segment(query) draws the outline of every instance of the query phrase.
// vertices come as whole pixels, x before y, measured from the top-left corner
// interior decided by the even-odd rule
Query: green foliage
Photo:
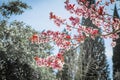
[[[47,52],[51,53],[51,51],[52,47],[48,44],[34,44],[30,42],[30,38],[34,33],[38,33],[29,26],[24,23],[25,22],[14,21],[9,23],[5,20],[4,19],[2,20],[1,18],[0,24],[0,65],[0,80],[55,80],[55,75],[53,74],[53,70],[51,69],[39,67],[37,66],[35,61],[34,58],[35,56],[44,57],[51,54],[47,54]],[[8,19],[12,15],[18,15],[23,13],[25,9],[31,8],[27,4],[22,2],[18,0],[14,1],[12,1],[7,3],[3,3],[0,7],[0,9],[1,17],[4,17]]]
[[[15,79],[17,78],[17,79],[20,79],[20,80],[28,80],[27,78],[29,77],[31,77],[31,79],[29,78],[29,80],[33,80],[32,78],[32,76],[35,72],[36,76],[38,77],[35,79],[34,80],[42,79],[41,80],[52,80],[55,79],[55,77],[54,75],[52,69],[43,68],[42,67],[41,68],[36,65],[34,58],[35,56],[44,57],[48,56],[49,54],[46,54],[47,51],[49,51],[50,53],[51,47],[49,46],[49,44],[33,44],[31,43],[29,38],[32,36],[32,34],[37,33],[35,30],[31,29],[31,27],[24,24],[23,22],[17,22],[17,21],[12,22],[9,24],[7,23],[7,21],[3,21],[1,22],[1,26],[0,26],[0,35],[1,37],[0,37],[0,43],[1,45],[0,45],[0,51],[2,52],[0,53],[1,55],[5,55],[5,57],[7,59],[3,60],[2,58],[1,60],[3,60],[5,63],[6,66],[8,66],[8,71],[10,71],[13,75],[12,76],[15,76],[16,78]],[[14,71],[14,72],[11,72],[11,69],[14,70],[14,69],[19,69],[20,68],[21,70],[18,71],[18,72],[16,72]],[[27,68],[28,65],[28,69],[31,69],[31,72],[27,72],[27,71],[25,72],[25,70],[24,69]],[[15,65],[15,66],[12,66],[12,68],[10,69],[11,66],[12,64]],[[21,78],[20,77],[19,78],[17,78],[17,76],[21,76]],[[7,74],[6,77],[10,77]],[[6,67],[4,66],[4,63],[2,67]],[[28,75],[28,77],[24,75]],[[15,73],[16,75],[13,74],[13,73]],[[9,66],[8,64],[10,64]],[[25,67],[24,65],[26,65]],[[18,66],[16,67],[16,66]],[[6,68],[5,69],[6,70]],[[22,72],[21,71],[22,70]],[[18,75],[18,74],[20,74]],[[2,57],[2,56],[1,56]],[[16,61],[17,60],[17,61]],[[8,62],[9,62],[9,63]],[[1,69],[2,70],[2,69]],[[28,70],[29,71],[29,70]],[[23,76],[22,76],[23,75]]]
[[[81,50],[80,52],[78,66],[79,67],[77,71],[78,71],[76,74],[76,80],[92,80],[90,79],[95,80],[99,80],[97,79],[104,80],[109,80],[109,76],[108,65],[106,59],[105,52],[104,54],[103,40],[99,38],[97,38],[94,40],[90,39],[86,40],[84,44],[81,45],[80,50]]]
[[[116,45],[113,49],[113,59],[112,57],[113,63],[113,79],[115,80],[119,80],[120,78],[120,74],[119,76],[120,72],[120,38],[116,39],[118,40],[114,40],[116,41]],[[118,12],[116,5],[116,3],[114,9],[114,14],[113,15],[118,18],[120,18]],[[119,35],[120,37],[120,33],[118,33]]]
[[[0,7],[0,13],[3,15],[1,16],[8,17],[14,14],[16,15],[21,14],[25,11],[23,10],[30,8],[30,6],[29,6],[25,3],[21,2],[23,1],[15,0],[17,1],[12,1],[7,3],[3,3]]]
[[[53,73],[52,69],[42,68],[38,67],[35,62],[34,59],[35,56],[45,57],[47,54],[44,52],[52,50],[51,49],[51,47],[47,44],[43,44],[39,45],[35,44],[31,44],[30,40],[29,39],[34,33],[38,33],[34,30],[30,28],[32,27],[26,25],[22,22],[19,22],[15,21],[10,23],[6,22],[8,21],[2,20],[0,22],[0,57],[0,73],[0,80],[5,80],[3,79],[12,80],[34,80],[53,80],[55,79],[55,75],[54,77]],[[16,15],[18,14],[22,14],[24,11],[25,8],[26,10],[29,6],[27,4],[23,3],[20,1],[13,1],[6,4],[5,3],[0,6],[0,13],[1,13],[3,17],[8,17],[14,14]]]

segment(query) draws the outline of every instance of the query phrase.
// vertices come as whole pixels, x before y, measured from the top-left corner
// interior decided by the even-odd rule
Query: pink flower
[[[68,10],[70,10],[74,9],[75,4],[66,4],[65,8]]]
[[[52,13],[54,12],[50,12],[50,19],[56,19],[56,16]]]
[[[37,42],[38,44],[39,40],[39,36],[37,34],[33,34],[33,35],[30,39],[32,43]]]
[[[80,19],[77,17],[75,18],[71,16],[69,19],[72,23],[73,26],[75,26],[75,25],[80,23]]]
[[[68,34],[65,39],[70,40],[71,38],[70,34],[69,36]]]
[[[98,29],[93,29],[91,33],[94,37],[95,36],[98,34]]]
[[[103,11],[104,7],[102,6],[100,6],[98,10],[98,14],[101,15],[103,14]]]

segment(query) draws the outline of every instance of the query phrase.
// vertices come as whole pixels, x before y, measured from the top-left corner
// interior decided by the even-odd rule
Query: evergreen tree
[[[120,78],[120,38],[116,39],[118,40],[114,40],[116,41],[116,45],[113,49],[113,60],[112,58],[113,62],[113,79],[115,80],[119,80]],[[116,5],[115,3],[114,12],[113,16],[117,18],[119,18],[119,16]],[[120,33],[118,33],[119,35],[120,37]]]
[[[78,72],[76,74],[76,80],[109,80],[109,76],[108,65],[106,59],[104,44],[104,42],[102,38],[98,37],[94,38],[96,39],[87,38],[83,44],[81,44],[79,57],[78,64],[78,70],[77,70]],[[82,24],[88,27],[91,26],[95,28],[97,28],[96,26],[92,24],[92,21],[88,18],[89,19],[85,19],[83,18]],[[90,5],[95,3],[95,0],[89,0],[90,4],[89,2]],[[78,4],[79,2],[79,0],[78,0]],[[100,33],[100,30],[99,31]]]

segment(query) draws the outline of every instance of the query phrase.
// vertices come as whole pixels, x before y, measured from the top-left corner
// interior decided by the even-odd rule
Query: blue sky
[[[42,31],[43,29],[50,30],[62,30],[63,28],[61,29],[55,26],[53,22],[53,20],[52,22],[49,18],[49,14],[51,11],[55,13],[55,14],[60,16],[64,18],[68,18],[66,17],[70,16],[69,12],[66,11],[64,7],[64,1],[66,0],[21,0],[27,3],[29,4],[27,5],[31,5],[32,9],[26,10],[25,13],[21,14],[23,15],[16,16],[12,16],[11,19],[12,20],[16,20],[25,22],[25,23],[30,25],[35,29],[38,31]],[[112,48],[110,42],[111,44],[111,40],[107,39],[108,40],[105,40],[106,53],[108,61],[110,65],[110,68],[112,68],[112,59],[111,61],[112,55]],[[108,9],[108,11],[110,11],[111,15],[112,13],[111,9]],[[4,2],[8,0],[0,0],[0,1]],[[9,0],[7,1],[11,1],[13,0]],[[76,0],[72,0],[73,2]],[[112,5],[111,8],[113,7]]]
[[[67,12],[64,8],[64,1],[62,0],[38,0],[32,1],[34,0],[28,0],[27,3],[32,6],[32,9],[27,10],[26,12],[21,15],[17,16],[14,16],[10,19],[14,20],[16,19],[22,21],[23,21],[28,24],[32,26],[34,28],[39,31],[40,30],[46,29],[59,30],[59,28],[55,27],[55,26],[51,20],[49,18],[49,14],[51,11],[58,15],[62,16],[60,17],[64,17],[66,18],[68,16],[69,12]],[[27,2],[25,0],[23,1]]]

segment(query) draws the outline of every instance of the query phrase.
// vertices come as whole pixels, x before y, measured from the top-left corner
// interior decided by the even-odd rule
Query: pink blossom
[[[71,16],[69,19],[71,22],[73,26],[74,26],[80,23],[80,19],[77,17],[75,18]]]
[[[68,20],[72,23],[70,24],[68,24],[66,20],[67,19],[62,19],[61,17],[57,16],[52,12],[50,12],[50,19],[58,26],[65,25],[67,30],[70,31],[75,30],[76,32],[77,33],[73,33],[74,36],[69,35],[69,31],[68,34],[63,32],[55,31],[50,31],[50,30],[42,32],[43,33],[37,34],[33,34],[33,35],[30,39],[32,43],[44,43],[51,42],[55,44],[60,50],[61,51],[57,53],[59,54],[53,55],[51,55],[45,58],[41,58],[37,57],[34,58],[38,66],[42,67],[45,66],[50,67],[54,69],[62,70],[64,63],[64,59],[63,55],[65,51],[70,49],[72,47],[76,47],[79,43],[83,43],[87,37],[89,37],[93,39],[95,39],[96,36],[99,36],[103,38],[110,38],[114,40],[119,38],[119,35],[117,34],[120,30],[120,20],[117,18],[113,18],[108,14],[105,11],[105,6],[108,6],[109,4],[114,2],[114,0],[110,0],[110,2],[106,2],[104,6],[98,6],[98,5],[101,1],[102,0],[98,0],[97,3],[92,5],[88,8],[88,1],[86,0],[79,0],[79,5],[77,6],[74,4],[72,4],[68,1],[70,0],[66,0],[65,5],[66,10],[75,15],[75,17],[71,16],[70,16]],[[96,27],[97,28],[95,28],[91,26],[87,26],[87,27],[80,24],[80,18],[81,16],[85,18],[89,18],[91,21]],[[117,42],[113,42],[112,41],[111,46],[115,47],[116,43]],[[102,32],[102,34],[99,33],[99,28]],[[99,7],[94,7],[97,6]]]

